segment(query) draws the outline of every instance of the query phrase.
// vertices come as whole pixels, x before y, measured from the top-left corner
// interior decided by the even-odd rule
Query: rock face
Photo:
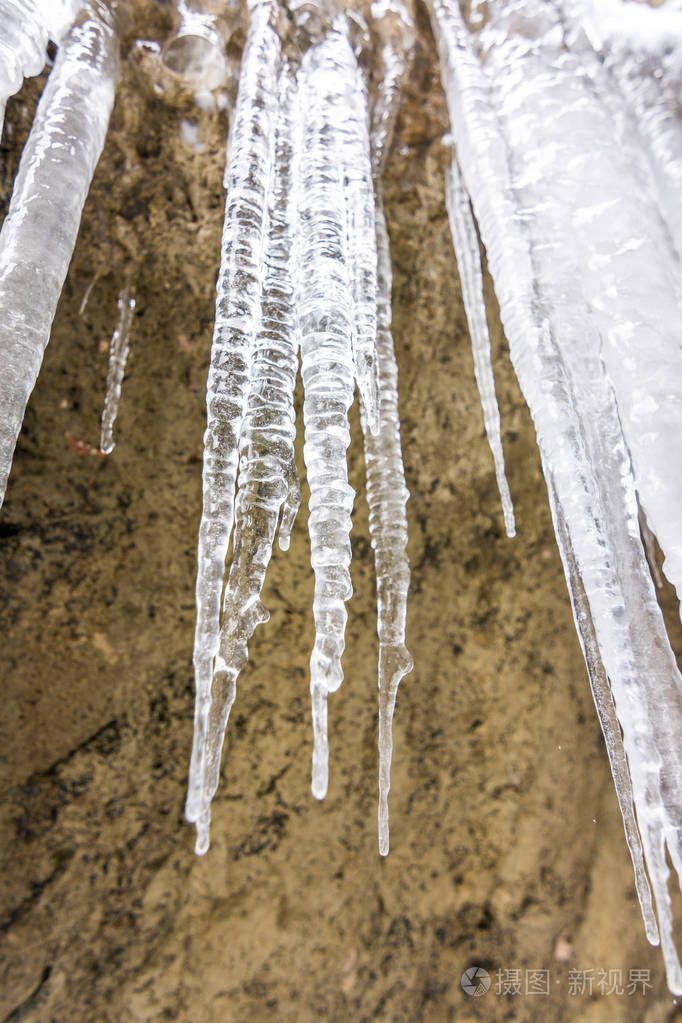
[[[494,348],[508,472],[517,515],[518,539],[506,540],[483,426],[443,197],[447,119],[429,26],[420,10],[417,55],[386,176],[386,201],[394,264],[394,331],[399,370],[413,575],[407,639],[417,667],[400,688],[395,722],[390,856],[380,860],[376,840],[376,622],[359,420],[354,413],[349,477],[357,492],[344,685],[330,700],[330,790],[322,805],[310,796],[311,734],[307,667],[313,639],[312,592],[305,510],[294,527],[290,552],[274,556],[264,598],[273,616],[255,635],[230,724],[221,786],[214,804],[211,851],[199,860],[182,813],[192,730],[195,549],[199,518],[204,399],[223,202],[221,183],[228,120],[225,112],[201,110],[181,88],[155,89],[154,55],[134,39],[165,39],[171,28],[168,5],[139,1],[126,26],[122,77],[108,141],[94,182],[45,362],[28,410],[0,522],[4,702],[0,729],[2,856],[0,1018],[10,1021],[250,1021],[548,1019],[658,1022],[677,1018],[658,952],[646,945],[618,810],[555,546],[533,433],[497,327]],[[96,443],[118,293],[129,282],[138,299],[113,453],[105,459],[82,452]],[[42,82],[40,78],[9,103],[0,159],[0,194],[5,205]],[[483,997],[468,996],[459,980],[472,965],[488,970],[493,985]],[[646,993],[628,994],[629,970],[650,971]],[[539,971],[551,994],[526,994],[527,971]],[[672,599],[665,593],[669,628],[680,650]],[[591,971],[593,991],[582,989],[570,970]]]

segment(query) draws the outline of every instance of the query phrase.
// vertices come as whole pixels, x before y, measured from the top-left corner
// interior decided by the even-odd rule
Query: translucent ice
[[[61,48],[37,109],[32,130],[23,152],[9,208],[0,236],[0,359],[4,369],[0,384],[0,502],[3,498],[15,446],[27,402],[38,373],[77,234],[84,202],[103,146],[113,101],[118,67],[118,45],[107,9],[98,3],[88,3]]]
[[[379,649],[378,681],[379,701],[378,741],[379,753],[379,785],[378,834],[380,855],[387,855],[389,850],[389,826],[388,801],[393,744],[392,725],[398,687],[401,680],[414,666],[405,644],[407,601],[410,575],[407,554],[407,524],[405,505],[409,496],[404,477],[398,408],[397,371],[391,329],[391,302],[392,280],[389,244],[383,207],[380,177],[389,147],[403,83],[410,65],[413,36],[412,19],[407,8],[395,0],[390,4],[373,3],[373,30],[382,41],[381,55],[382,71],[374,96],[371,139],[376,192],[375,220],[377,244],[377,341],[379,416],[378,431],[371,430],[363,405],[361,419],[364,437],[370,534],[375,556]]]
[[[129,352],[129,341],[133,315],[136,303],[130,286],[126,286],[120,293],[118,301],[118,320],[110,342],[109,363],[106,385],[105,401],[101,419],[100,451],[108,455],[114,449],[113,428],[118,410],[125,367]]]
[[[267,193],[274,153],[274,120],[281,41],[271,25],[273,6],[262,2],[253,9],[241,70],[238,99],[229,140],[225,185],[227,192],[213,341],[207,388],[207,427],[204,438],[203,508],[199,539],[197,587],[197,618],[194,655],[196,695],[195,727],[186,814],[197,826],[197,852],[207,851],[210,797],[207,778],[216,768],[207,762],[207,733],[212,700],[211,690],[215,660],[219,643],[221,598],[227,550],[232,528],[239,439],[248,394],[255,335],[260,312],[267,219]]]
[[[676,255],[646,171],[647,159],[620,108],[622,97],[608,90],[584,35],[567,31],[553,4],[532,0],[487,3],[484,18],[473,8],[468,28],[454,0],[431,0],[457,154],[486,249],[515,369],[534,420],[553,507],[555,526],[610,754],[649,937],[656,938],[641,856],[648,870],[671,991],[682,992],[682,973],[673,942],[666,854],[680,875],[682,682],[668,641],[639,535],[637,493],[666,556],[666,571],[676,581],[682,533],[680,529],[681,389],[677,327],[680,316]],[[625,776],[617,714],[629,779]]]
[[[446,173],[446,200],[452,236],[460,277],[464,305],[471,339],[475,374],[482,405],[486,433],[493,457],[496,477],[502,505],[506,531],[509,537],[515,536],[515,524],[513,506],[505,471],[504,460],[500,431],[500,415],[496,397],[491,355],[490,338],[485,307],[478,238],[468,196],[462,180],[455,155]]]
[[[314,738],[312,792],[320,800],[326,794],[328,777],[327,694],[337,689],[342,680],[341,659],[347,615],[344,603],[352,594],[349,570],[351,551],[349,536],[354,493],[347,480],[346,451],[350,440],[348,412],[353,400],[355,369],[352,347],[354,300],[347,236],[347,210],[344,182],[346,154],[340,129],[346,120],[348,92],[355,86],[349,78],[354,59],[344,18],[338,18],[332,31],[304,54],[301,67],[301,104],[303,112],[303,145],[301,166],[300,313],[305,435],[304,455],[311,494],[309,524],[312,563],[315,574],[314,612],[316,635],[311,662],[311,688]]]

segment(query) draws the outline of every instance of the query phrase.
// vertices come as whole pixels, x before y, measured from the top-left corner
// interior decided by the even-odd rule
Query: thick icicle
[[[2,134],[5,106],[8,98],[20,89],[24,78],[40,74],[45,64],[48,35],[38,0],[0,0],[0,138]]]
[[[24,78],[39,75],[45,65],[48,39],[59,41],[72,25],[81,6],[81,0],[0,0],[0,138],[2,133],[6,100],[20,89]]]
[[[105,401],[101,419],[100,451],[108,455],[114,449],[113,428],[118,411],[122,383],[129,351],[129,341],[133,315],[136,302],[129,284],[121,291],[118,301],[118,320],[110,342],[109,363],[106,385]]]
[[[665,556],[663,568],[682,602],[682,474],[670,468],[682,464],[682,379],[679,372],[680,359],[679,322],[682,315],[682,214],[678,195],[682,180],[682,128],[677,110],[679,90],[665,72],[682,61],[679,30],[672,51],[667,33],[649,33],[647,57],[629,51],[639,33],[646,42],[645,21],[653,22],[665,12],[639,10],[641,5],[618,3],[619,30],[603,48],[601,60],[576,22],[572,4],[562,3],[570,30],[571,61],[581,69],[573,82],[573,100],[582,103],[580,129],[571,140],[575,161],[582,160],[585,168],[577,187],[574,173],[559,177],[557,194],[565,197],[564,219],[583,255],[584,289],[600,327],[605,365],[615,390],[642,508]],[[579,196],[570,204],[569,189],[575,185]],[[545,134],[556,145],[551,127]]]
[[[309,527],[312,565],[315,573],[314,615],[317,635],[311,660],[311,686],[314,737],[312,791],[319,800],[325,796],[328,780],[327,694],[337,689],[342,680],[341,659],[347,615],[344,603],[352,594],[349,566],[352,557],[349,537],[354,493],[347,480],[346,451],[350,440],[348,412],[353,400],[355,370],[352,351],[353,299],[346,231],[345,152],[340,130],[346,120],[349,92],[355,87],[354,60],[343,16],[338,17],[325,39],[305,52],[300,69],[303,114],[303,147],[301,167],[301,226],[300,313],[305,435],[304,454],[310,491]]]
[[[459,160],[473,203],[495,284],[514,367],[535,422],[545,472],[553,487],[585,594],[596,640],[622,731],[642,847],[657,908],[659,930],[671,991],[682,992],[682,973],[673,942],[666,850],[678,874],[682,873],[682,810],[679,780],[682,775],[682,680],[669,644],[640,541],[635,490],[624,436],[635,424],[623,374],[630,372],[642,402],[657,359],[663,373],[675,376],[671,365],[657,354],[643,380],[630,360],[630,339],[652,334],[654,322],[669,336],[671,312],[677,307],[675,288],[649,248],[659,242],[669,252],[645,192],[639,193],[580,61],[566,48],[563,30],[551,5],[534,2],[489,3],[475,39],[467,30],[454,0],[430,0]],[[621,337],[622,374],[615,382],[618,407],[603,363],[613,379],[616,336]],[[643,888],[638,884],[649,935],[654,937]],[[620,330],[612,302],[621,301]],[[651,281],[654,266],[661,280]]]
[[[101,3],[89,3],[60,50],[36,112],[34,123],[22,156],[8,212],[0,236],[0,359],[4,369],[0,384],[0,503],[3,499],[14,449],[28,399],[36,380],[76,238],[82,210],[103,145],[113,102],[118,66],[118,46],[109,12]]]
[[[248,641],[256,627],[270,618],[260,596],[281,512],[280,547],[288,548],[289,535],[300,501],[300,489],[294,461],[295,420],[294,391],[298,368],[293,267],[297,214],[297,193],[294,186],[298,171],[297,133],[293,127],[296,100],[295,79],[290,67],[285,66],[278,84],[277,138],[269,199],[269,213],[260,322],[256,333],[247,408],[240,438],[239,486],[235,509],[234,553],[223,602],[219,651],[215,660],[206,742],[202,821],[208,817],[208,805],[218,787],[221,752],[230,711],[235,698],[237,677],[248,660]]]
[[[461,283],[463,301],[468,323],[472,347],[475,375],[480,396],[486,434],[493,457],[496,479],[501,500],[506,531],[510,538],[515,536],[515,523],[513,505],[505,470],[500,428],[500,416],[495,391],[490,339],[483,292],[483,285],[478,238],[467,192],[463,182],[455,154],[446,173],[446,200],[453,242]]]
[[[242,61],[238,98],[229,141],[225,185],[227,192],[212,352],[207,387],[207,427],[204,438],[203,506],[199,538],[197,588],[197,619],[194,656],[196,694],[195,725],[186,814],[188,820],[197,824],[197,852],[204,853],[208,847],[209,803],[205,789],[207,740],[214,660],[218,651],[220,606],[226,555],[232,526],[239,437],[246,404],[255,331],[257,327],[262,287],[262,271],[267,212],[266,196],[273,154],[273,142],[281,43],[270,22],[274,12],[271,3],[258,3],[252,11],[247,42]]]
[[[381,175],[388,152],[403,82],[410,64],[413,41],[412,19],[406,7],[395,0],[393,3],[373,4],[372,12],[376,20],[372,27],[382,42],[382,77],[374,98],[371,143],[376,192],[377,284],[377,354],[379,385],[379,430],[375,433],[370,429],[363,403],[361,418],[364,438],[370,534],[375,557],[379,651],[378,676],[379,715],[378,724],[379,774],[378,835],[380,855],[389,853],[389,825],[388,802],[392,753],[392,723],[399,683],[414,665],[405,643],[407,603],[410,575],[407,553],[407,522],[405,506],[409,496],[404,477],[398,409],[397,372],[391,329],[391,305],[392,277],[389,245],[381,188]]]
[[[164,48],[163,61],[168,69],[198,89],[211,90],[220,86],[226,78],[228,67],[225,50],[231,27],[239,18],[239,3],[235,0],[176,0],[179,23],[176,33]]]

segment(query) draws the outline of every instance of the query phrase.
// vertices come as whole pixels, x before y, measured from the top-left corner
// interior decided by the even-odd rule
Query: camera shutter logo
[[[468,995],[474,997],[478,997],[484,995],[489,989],[491,985],[490,976],[486,970],[481,967],[476,966],[472,966],[463,973],[461,980],[461,985],[464,992]]]

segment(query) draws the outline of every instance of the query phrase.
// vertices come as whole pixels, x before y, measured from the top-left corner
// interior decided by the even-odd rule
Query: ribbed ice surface
[[[110,341],[109,364],[106,384],[105,401],[101,419],[100,451],[108,455],[114,449],[113,428],[117,416],[125,367],[129,352],[129,341],[133,315],[136,303],[130,286],[126,286],[120,293],[118,301],[118,320]]]
[[[491,355],[491,346],[483,292],[483,285],[478,238],[468,195],[462,179],[455,154],[446,173],[446,200],[452,237],[460,278],[463,301],[468,323],[473,355],[475,375],[480,396],[487,438],[492,453],[507,535],[515,537],[515,521],[512,501],[505,470],[500,428],[500,415],[496,397]]]
[[[294,280],[295,239],[297,219],[295,181],[297,175],[296,86],[290,67],[285,66],[277,83],[280,102],[277,113],[275,151],[268,195],[267,239],[265,244],[262,294],[252,360],[248,399],[239,443],[240,459],[238,489],[235,510],[234,551],[223,601],[219,647],[215,661],[205,747],[203,794],[205,804],[200,821],[205,819],[211,799],[217,789],[222,748],[229,715],[236,693],[236,680],[248,659],[248,642],[255,628],[270,617],[260,598],[281,511],[280,549],[288,549],[290,532],[300,501],[300,489],[294,461],[295,420],[293,400],[298,367]]]
[[[225,182],[227,192],[213,342],[207,388],[207,426],[204,439],[203,506],[198,548],[197,615],[194,656],[196,695],[195,726],[186,814],[197,826],[197,852],[207,851],[211,796],[209,778],[217,777],[217,766],[207,761],[210,738],[213,757],[216,745],[209,733],[214,663],[219,648],[220,606],[227,550],[232,528],[239,439],[247,401],[256,332],[259,321],[268,220],[267,201],[274,147],[278,73],[282,44],[271,24],[273,5],[264,2],[253,9],[242,63],[238,98],[230,134]]]
[[[375,556],[377,591],[379,654],[378,678],[379,700],[378,744],[379,748],[379,806],[378,810],[379,852],[385,856],[389,850],[388,799],[392,753],[392,722],[399,682],[413,667],[413,660],[405,645],[407,602],[410,574],[407,552],[407,524],[405,505],[409,496],[404,477],[398,408],[397,373],[391,329],[391,288],[392,280],[388,236],[382,207],[378,204],[376,215],[378,259],[378,318],[377,349],[379,368],[379,429],[376,435],[371,432],[363,407],[362,423],[364,435],[370,534]]]
[[[620,97],[605,94],[595,77],[592,52],[571,48],[553,4],[532,0],[486,4],[486,16],[469,31],[454,0],[431,0],[457,154],[485,244],[516,373],[533,415],[553,505],[557,534],[596,693],[607,677],[630,773],[613,768],[650,940],[655,934],[629,803],[633,799],[639,836],[655,902],[670,990],[682,993],[682,973],[673,942],[666,855],[681,874],[682,681],[669,645],[640,540],[635,483],[648,519],[667,555],[666,568],[672,579],[680,542],[680,390],[678,266],[655,197],[642,170],[646,163],[623,119],[613,115]],[[600,711],[613,764],[620,742],[613,714]],[[592,623],[586,633],[584,608]]]
[[[118,66],[118,45],[104,6],[89,3],[60,50],[35,114],[34,124],[23,152],[9,208],[0,236],[0,359],[4,370],[0,379],[0,503],[3,499],[15,445],[27,403],[38,373],[78,231],[83,206],[103,145],[113,102]]]
[[[390,144],[403,84],[410,67],[413,42],[413,26],[409,9],[397,1],[372,4],[373,30],[381,41],[381,73],[374,98],[371,135],[372,159],[376,179],[377,315],[377,345],[379,404],[379,427],[377,433],[372,432],[363,405],[361,419],[364,438],[370,535],[375,558],[379,647],[378,680],[379,712],[378,729],[379,775],[378,836],[380,855],[389,853],[389,824],[388,801],[393,744],[392,723],[399,683],[414,665],[405,643],[407,604],[410,575],[407,553],[407,522],[405,506],[409,496],[404,477],[398,408],[397,372],[391,328],[391,303],[392,277],[389,243],[383,207],[380,177]]]
[[[325,796],[328,778],[327,695],[338,688],[343,678],[341,664],[347,615],[344,603],[352,594],[349,566],[351,558],[350,533],[354,493],[347,480],[346,451],[350,440],[348,412],[353,400],[355,370],[352,345],[354,298],[348,247],[347,212],[344,190],[346,154],[342,132],[346,121],[349,93],[355,85],[350,47],[344,20],[340,19],[324,39],[305,53],[301,67],[301,105],[303,113],[303,146],[301,167],[300,316],[305,435],[304,454],[310,491],[309,528],[312,564],[315,574],[314,612],[316,635],[311,662],[311,686],[314,737],[312,790],[317,799]]]

